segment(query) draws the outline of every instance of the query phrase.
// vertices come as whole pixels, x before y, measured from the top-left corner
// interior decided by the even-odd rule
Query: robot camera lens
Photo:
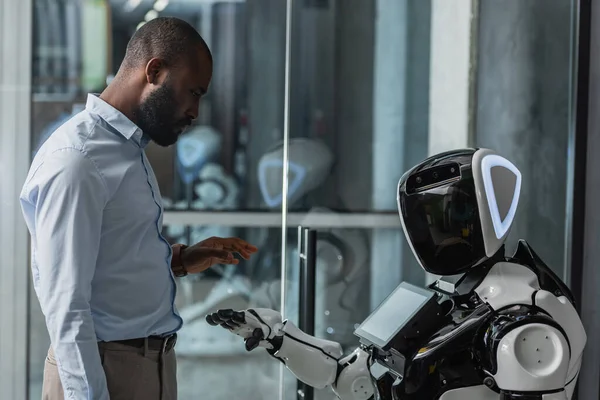
[[[434,179],[438,179],[438,174],[437,172],[433,172],[432,176]]]
[[[416,183],[419,184],[422,182],[422,178],[421,177],[417,177],[416,179]]]
[[[450,173],[454,173],[456,170],[453,166],[450,171],[452,172]]]

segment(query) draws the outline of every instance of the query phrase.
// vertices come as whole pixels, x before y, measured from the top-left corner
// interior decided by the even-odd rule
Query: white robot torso
[[[582,352],[586,342],[586,335],[580,319],[569,298],[563,295],[558,296],[543,288],[537,275],[526,266],[511,262],[497,262],[473,292],[494,311],[494,315],[487,324],[483,338],[491,365],[479,365],[488,375],[483,384],[449,390],[441,395],[438,400],[457,400],[461,399],[494,400],[504,399],[498,390],[515,393],[515,397],[526,393],[537,394],[539,400],[568,400],[572,398],[581,363]]]

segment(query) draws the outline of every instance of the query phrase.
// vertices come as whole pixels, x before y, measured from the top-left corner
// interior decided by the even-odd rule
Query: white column
[[[428,154],[433,155],[444,151],[473,146],[476,99],[475,94],[477,43],[478,0],[432,0],[431,45],[429,129]],[[437,277],[428,274],[427,283],[433,282]]]
[[[2,246],[2,257],[0,261],[0,359],[0,397],[8,399],[27,399],[27,388],[28,295],[29,263],[29,241],[27,231],[21,214],[18,198],[30,162],[30,125],[32,12],[32,0],[0,0],[0,93],[0,242]]]
[[[474,121],[475,94],[474,87],[476,62],[477,12],[477,0],[432,0],[430,87],[429,154],[432,155],[444,151],[471,145],[472,128]]]
[[[399,180],[404,170],[404,156],[407,90],[406,80],[408,45],[408,2],[404,0],[377,0],[376,4],[373,107],[373,133],[372,206],[374,211],[383,210],[387,211],[396,209],[396,185],[390,183],[390,177],[396,171]],[[402,280],[402,270],[401,266],[403,243],[403,235],[400,229],[374,229],[371,238],[371,309],[381,303]]]

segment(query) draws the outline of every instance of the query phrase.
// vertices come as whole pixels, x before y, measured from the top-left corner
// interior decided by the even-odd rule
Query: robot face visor
[[[459,173],[459,165],[450,166],[423,171],[412,175],[406,181],[405,190],[400,193],[400,211],[406,228],[407,238],[411,243],[414,251],[422,266],[428,272],[439,275],[452,275],[462,273],[486,257],[474,184],[469,167]]]

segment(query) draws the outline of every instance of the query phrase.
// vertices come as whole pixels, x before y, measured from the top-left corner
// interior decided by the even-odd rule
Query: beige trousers
[[[168,351],[162,355],[162,363],[159,351],[139,349],[119,343],[109,342],[99,342],[99,350],[111,400],[177,400],[176,363],[175,350]],[[65,400],[64,394],[52,348],[50,348],[45,362],[42,395],[42,400]]]

